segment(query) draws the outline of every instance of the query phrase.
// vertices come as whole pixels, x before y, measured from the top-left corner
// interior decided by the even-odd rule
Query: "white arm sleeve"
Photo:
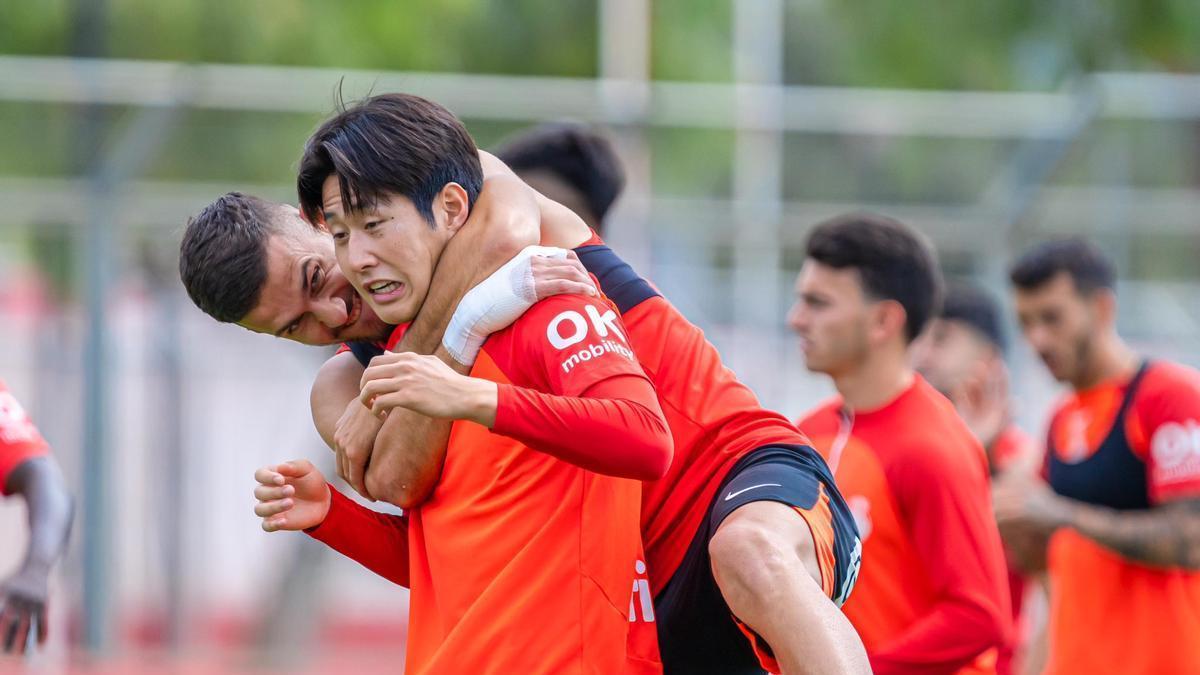
[[[488,336],[512,324],[537,301],[531,262],[533,256],[566,258],[566,249],[538,246],[528,246],[464,296],[451,319],[443,338],[443,345],[455,360],[465,365],[473,364],[482,345]]]

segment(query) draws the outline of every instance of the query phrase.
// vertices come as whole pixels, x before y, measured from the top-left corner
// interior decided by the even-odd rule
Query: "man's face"
[[[258,303],[238,324],[255,332],[266,333],[309,345],[329,345],[344,341],[382,339],[391,328],[363,302],[338,267],[329,235],[304,221],[295,207],[282,206],[276,232],[267,239],[267,277]]]
[[[1057,381],[1067,382],[1076,381],[1085,370],[1094,337],[1101,328],[1099,318],[1099,291],[1086,296],[1079,294],[1070,275],[1063,271],[1041,286],[1029,290],[1017,289],[1015,295],[1015,305],[1022,333],[1030,345],[1038,354]]]
[[[858,272],[853,269],[837,269],[809,259],[803,266],[796,283],[796,301],[788,315],[789,326],[799,335],[808,370],[836,376],[862,362],[869,349],[868,324],[874,303],[864,296]]]
[[[445,246],[455,229],[447,224],[447,214],[440,202],[442,194],[434,199],[435,222],[431,224],[416,208],[411,200],[399,195],[384,195],[373,208],[350,211],[342,201],[337,177],[330,174],[323,186],[323,212],[333,239],[333,247],[337,261],[350,283],[382,319],[393,324],[407,323],[415,317],[427,295],[435,267]]]
[[[992,359],[997,357],[997,350],[979,331],[963,321],[939,318],[932,321],[928,329],[914,342],[912,352],[913,366],[938,390],[948,396],[960,389],[968,379],[976,373]]]

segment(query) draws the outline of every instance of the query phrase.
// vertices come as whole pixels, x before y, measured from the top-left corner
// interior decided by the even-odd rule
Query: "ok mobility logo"
[[[552,347],[561,351],[574,347],[588,338],[593,328],[601,340],[589,343],[568,356],[561,366],[565,373],[569,373],[576,365],[612,353],[617,353],[631,360],[636,360],[619,326],[616,313],[612,310],[607,310],[602,316],[595,306],[590,304],[584,307],[586,317],[575,310],[568,310],[560,313],[552,319],[547,328],[547,337]],[[610,334],[615,335],[621,342],[610,339]]]

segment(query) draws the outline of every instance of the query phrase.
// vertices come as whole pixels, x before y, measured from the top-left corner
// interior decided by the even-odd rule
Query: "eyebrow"
[[[308,272],[313,262],[311,258],[304,261],[301,271],[301,290],[307,293],[309,285],[309,276]],[[303,318],[303,313],[301,316],[286,323],[274,333],[274,337],[281,337],[284,332],[291,326],[297,323]]]

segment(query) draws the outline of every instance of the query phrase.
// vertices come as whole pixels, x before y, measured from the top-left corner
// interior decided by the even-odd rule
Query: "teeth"
[[[389,292],[394,290],[399,287],[399,282],[388,281],[386,282],[378,282],[369,286],[368,289],[371,293],[376,294]]]

